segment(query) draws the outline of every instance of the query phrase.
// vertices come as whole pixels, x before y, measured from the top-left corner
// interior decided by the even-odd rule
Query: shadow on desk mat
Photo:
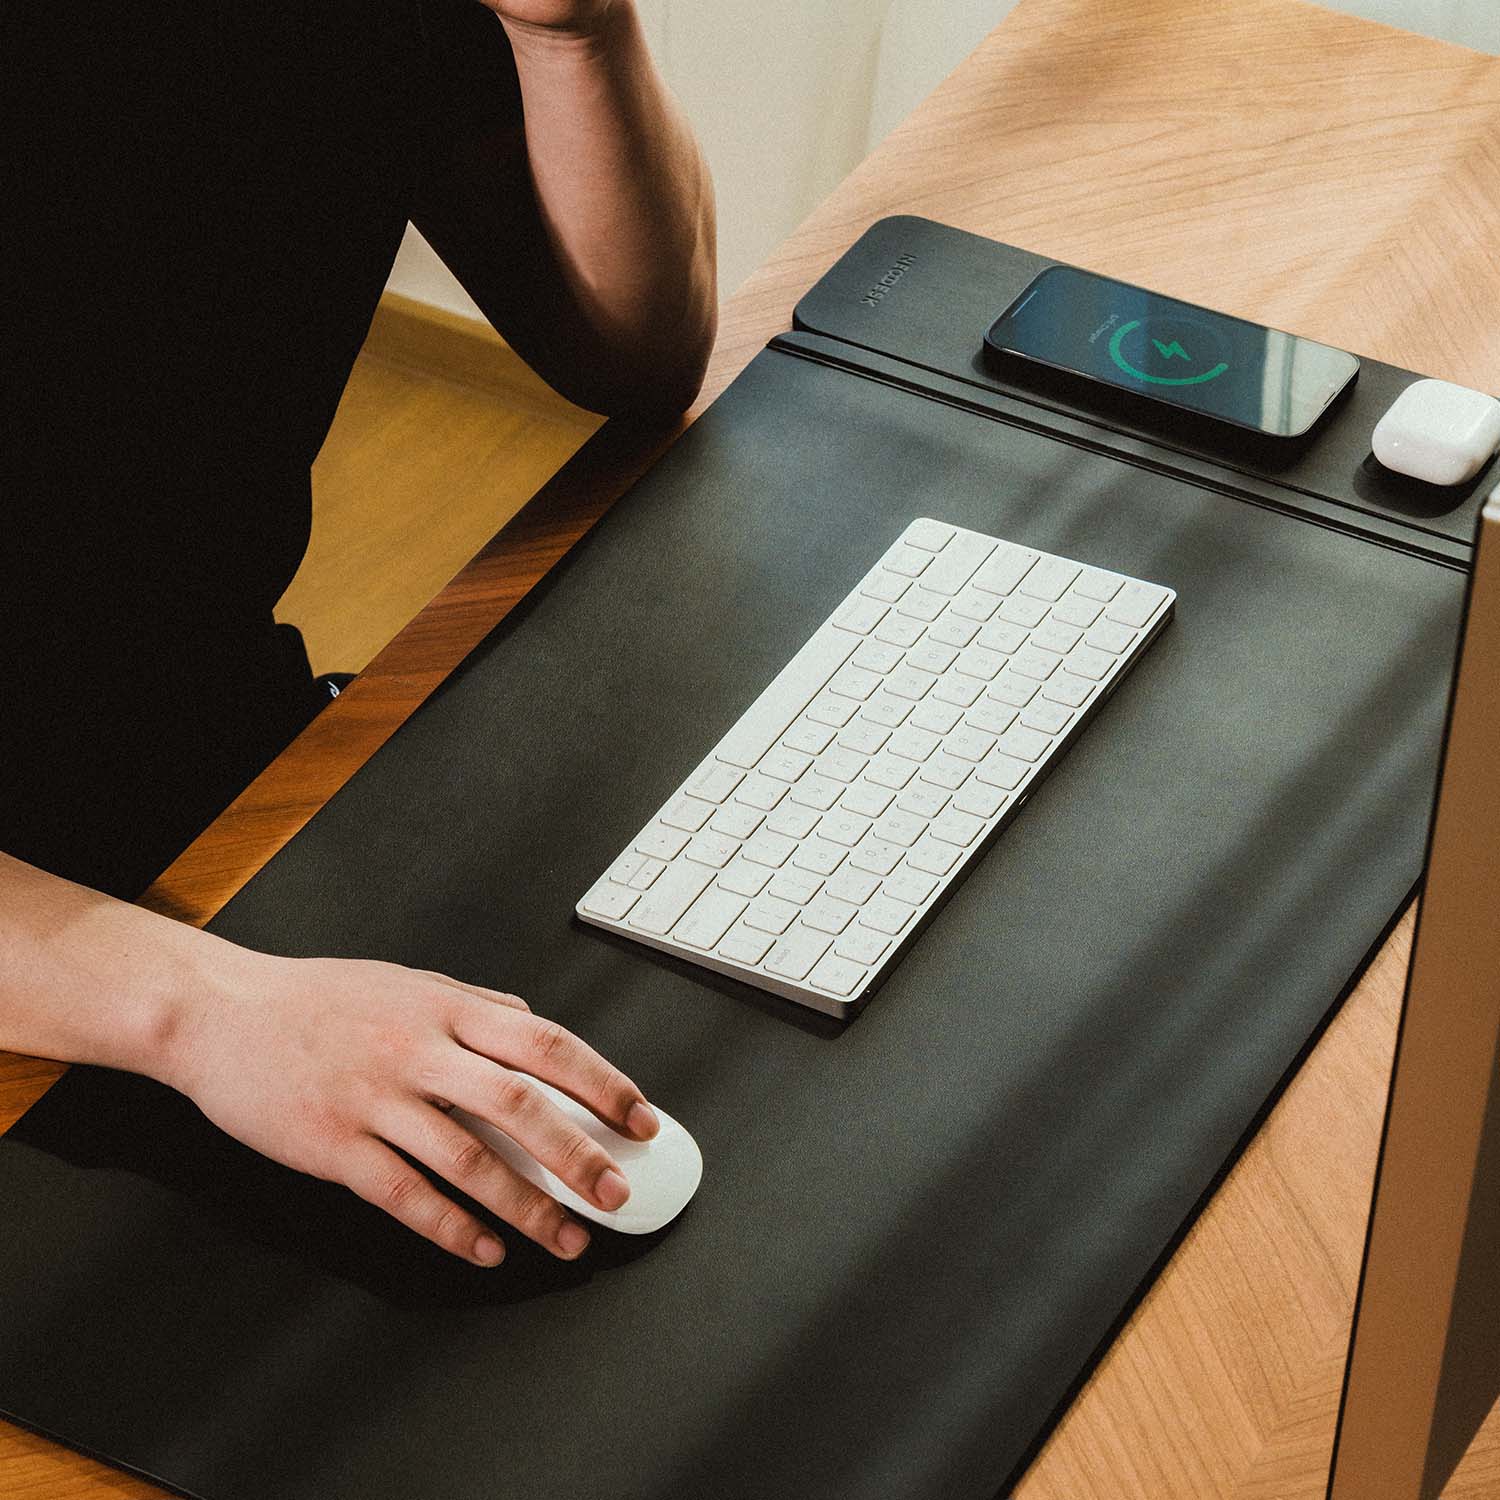
[[[283,1171],[216,1133],[187,1103],[144,1081],[75,1069],[0,1142],[0,1410],[204,1500],[556,1497],[989,1497],[1008,1489],[1380,938],[1418,877],[1464,579],[1461,568],[1270,509],[1131,449],[1094,446],[772,347],[213,924],[225,937],[289,954],[373,955],[516,991],[590,1040],[694,1132],[706,1160],[700,1193],[676,1224],[639,1243],[601,1232],[580,1264],[561,1266],[507,1233],[512,1255],[495,1273],[458,1266],[338,1189]],[[855,1021],[845,1027],[576,923],[573,902],[912,517],[926,514],[1175,587],[1177,618]],[[1014,275],[1042,262],[990,246]],[[983,252],[964,246],[963,285]]]

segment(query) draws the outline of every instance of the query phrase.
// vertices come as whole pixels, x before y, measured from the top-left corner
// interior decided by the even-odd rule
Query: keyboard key
[[[668,867],[648,891],[642,894],[628,915],[629,925],[654,935],[665,936],[689,907],[714,879],[714,870],[690,861],[681,861]]]
[[[1018,586],[1022,594],[1052,602],[1057,601],[1079,575],[1081,570],[1079,565],[1058,557],[1042,556],[1028,571]]]
[[[714,811],[714,804],[688,796],[679,796],[660,815],[661,822],[677,829],[692,832],[700,830]]]
[[[909,579],[877,567],[860,586],[860,593],[870,598],[889,604],[895,603],[911,584]]]
[[[994,752],[975,770],[975,776],[981,783],[1009,790],[1015,789],[1026,776],[1030,768],[1027,762],[1019,760],[1000,752]]]
[[[944,703],[962,708],[966,708],[973,704],[984,690],[984,683],[978,679],[956,675],[949,675],[939,682],[933,690],[933,697]]]
[[[1027,727],[1052,735],[1060,733],[1073,718],[1073,713],[1064,705],[1038,699],[1020,714],[1021,722]]]
[[[768,935],[759,934],[742,926],[721,943],[718,950],[720,956],[732,961],[748,965],[756,965],[762,960],[773,944],[774,939]]]
[[[899,726],[912,711],[912,701],[893,696],[885,691],[874,696],[863,708],[859,717],[882,727],[893,728]]]
[[[827,935],[799,927],[778,942],[764,961],[766,971],[797,981],[803,980],[831,945],[831,940]]]
[[[953,796],[953,806],[960,811],[987,820],[993,817],[1007,801],[1007,794],[998,788],[986,785],[974,776]]]
[[[1084,638],[1086,644],[1096,649],[1118,655],[1127,649],[1135,639],[1136,633],[1134,629],[1106,619],[1100,621],[1088,631]]]
[[[884,751],[872,759],[865,772],[866,780],[879,786],[895,790],[903,789],[917,772],[918,764],[912,760],[897,756],[888,751]]]
[[[792,861],[795,867],[826,877],[834,873],[842,862],[847,852],[844,846],[815,835],[804,842]]]
[[[1038,760],[1052,744],[1051,737],[1019,724],[1014,724],[997,740],[997,749],[1004,754],[1030,762]]]
[[[909,590],[897,607],[897,613],[912,620],[929,623],[942,614],[947,602],[943,595],[931,592],[920,586]]]
[[[947,753],[961,759],[976,763],[984,759],[996,742],[996,735],[972,727],[966,726],[957,730],[944,741],[944,748]]]
[[[745,924],[753,929],[778,935],[785,932],[797,915],[800,909],[797,905],[765,894],[750,904],[744,915]]]
[[[951,792],[963,784],[973,768],[971,764],[941,751],[921,767],[919,775],[922,780],[943,788]]]
[[[956,670],[968,676],[980,679],[986,682],[991,681],[1006,664],[1005,656],[982,646],[973,646],[963,652],[957,659]]]
[[[842,747],[836,747],[823,753],[816,762],[816,770],[819,775],[847,784],[857,779],[867,763],[868,757]]]
[[[841,808],[830,812],[824,816],[818,830],[820,836],[846,848],[852,848],[860,841],[871,826],[871,820]]]
[[[1029,644],[1020,649],[1010,660],[1010,669],[1016,673],[1039,680],[1045,680],[1056,668],[1062,660],[1060,655]]]
[[[794,803],[824,812],[837,801],[843,789],[842,783],[820,776],[815,772],[805,777],[791,790],[790,799]]]
[[[925,820],[899,810],[889,812],[876,822],[873,829],[874,837],[909,848],[927,827]]]
[[[1037,682],[1008,670],[1001,674],[987,690],[986,697],[1019,708],[1030,702],[1037,690]]]
[[[1010,594],[1035,562],[1038,554],[1033,551],[1006,543],[1000,543],[988,560],[977,572],[973,581],[976,587],[1000,595]]]
[[[859,906],[868,900],[880,886],[879,876],[846,866],[827,883],[826,893],[837,900]]]
[[[930,697],[912,710],[909,722],[914,726],[939,735],[945,735],[953,729],[963,716],[963,710],[958,706],[939,702]]]
[[[1029,630],[1040,624],[1049,612],[1047,603],[1015,595],[1011,595],[1001,603],[998,610],[998,617],[1006,622],[1024,627]]]
[[[602,882],[590,890],[581,903],[584,909],[595,915],[608,920],[621,920],[640,898],[640,893],[632,890],[626,886],[610,882]]]
[[[1067,595],[1053,606],[1052,617],[1066,624],[1085,629],[1093,625],[1102,611],[1102,605],[1080,596],[1075,592]]]
[[[885,894],[918,907],[928,899],[938,884],[936,877],[906,868],[890,876],[883,887]]]
[[[889,738],[889,730],[861,716],[847,727],[838,737],[838,745],[866,756],[872,755],[879,751]]]
[[[973,727],[998,735],[1004,731],[1016,717],[1016,709],[994,702],[987,697],[970,708],[965,717],[965,722]]]
[[[1069,672],[1097,681],[1102,679],[1116,663],[1117,658],[1110,654],[1086,645],[1080,645],[1067,655],[1063,665]]]
[[[880,674],[886,673],[895,667],[903,657],[900,648],[875,640],[870,640],[861,644],[851,659],[851,665]]]
[[[652,857],[646,857],[628,883],[631,889],[641,891],[649,888],[667,866],[666,861]]]
[[[688,844],[688,834],[664,827],[659,824],[653,824],[644,829],[634,842],[634,849],[644,854],[663,860],[671,861]]]
[[[892,734],[887,748],[890,754],[897,755],[909,760],[919,762],[926,760],[941,744],[939,736],[931,732],[908,724]]]
[[[833,935],[841,934],[852,920],[859,908],[853,904],[838,900],[825,893],[807,906],[803,913],[802,921],[806,927]]]
[[[693,795],[714,803],[722,803],[742,781],[745,774],[743,770],[717,763],[713,763],[699,770],[688,783],[687,790]]]
[[[707,950],[716,947],[732,925],[745,910],[748,903],[745,898],[712,887],[703,892],[671,930],[672,937],[691,946]]]
[[[998,601],[993,595],[972,588],[967,590],[953,602],[952,613],[968,621],[979,623],[987,622],[995,614]]]
[[[817,755],[831,743],[836,731],[831,727],[802,719],[783,738],[783,745],[808,755]]]
[[[765,827],[775,833],[795,839],[804,838],[818,824],[819,816],[816,810],[793,803],[789,799],[765,820]]]
[[[710,821],[709,828],[715,832],[741,840],[750,837],[765,818],[763,813],[747,804],[731,803],[719,809]]]
[[[1082,630],[1054,619],[1050,619],[1043,622],[1033,633],[1031,637],[1032,643],[1048,650],[1064,654],[1072,650],[1082,637]]]
[[[942,673],[952,665],[958,655],[958,651],[954,648],[933,640],[930,636],[906,654],[906,662],[910,665],[932,673]]]
[[[746,778],[734,795],[734,800],[767,813],[777,806],[787,791],[787,786],[783,783],[757,773]]]
[[[921,621],[894,614],[886,619],[874,632],[876,639],[906,649],[914,644],[923,636],[925,627]]]
[[[920,518],[909,525],[901,540],[907,545],[934,552],[941,552],[958,532],[954,526],[927,518]]]
[[[985,827],[982,819],[951,808],[930,824],[931,836],[944,842],[966,847],[975,841]]]
[[[893,790],[866,781],[862,781],[847,790],[840,799],[839,805],[850,812],[874,819],[883,814],[895,795]]]
[[[959,846],[933,839],[929,834],[915,846],[906,859],[907,866],[915,870],[937,876],[946,875],[960,859],[963,852]]]
[[[719,888],[748,897],[758,896],[772,876],[772,870],[747,861],[740,855],[720,873],[716,883]]]
[[[834,946],[834,953],[856,964],[867,965],[875,963],[890,946],[890,939],[879,934],[871,929],[855,924],[842,935]]]
[[[705,833],[692,839],[683,853],[684,858],[721,870],[741,847],[738,841],[717,834]]]
[[[857,701],[846,697],[825,693],[813,701],[806,710],[806,718],[820,724],[837,728],[844,727],[859,709]]]
[[[899,809],[925,819],[931,819],[941,812],[949,801],[952,794],[939,787],[918,782],[901,795],[897,804]]]
[[[1124,580],[1120,575],[1087,566],[1073,586],[1073,593],[1090,599],[1107,603],[1115,597]]]
[[[762,830],[742,847],[746,860],[773,868],[781,867],[798,847],[796,841],[777,834]]]
[[[617,859],[607,873],[608,879],[622,885],[628,885],[631,880],[647,862],[647,856],[634,851],[629,851]]]
[[[786,745],[778,745],[774,749],[765,752],[756,768],[762,775],[771,775],[778,781],[795,781],[813,762],[813,757],[798,750],[787,750]]]
[[[793,868],[787,868],[777,874],[768,888],[770,894],[782,900],[804,905],[816,895],[824,883],[821,877]]]
[[[885,556],[882,565],[888,570],[909,578],[916,578],[923,573],[931,560],[930,553],[898,543]]]
[[[1157,586],[1132,580],[1124,583],[1106,612],[1106,618],[1116,623],[1135,628],[1143,626],[1166,597],[1166,590]]]
[[[889,611],[889,605],[867,597],[858,597],[844,605],[833,617],[834,623],[842,629],[849,630],[861,635],[866,635],[877,626]]]
[[[1080,678],[1064,671],[1055,674],[1046,684],[1041,695],[1046,699],[1073,707],[1078,707],[1083,703],[1094,689],[1095,684],[1085,678]]]
[[[938,672],[924,672],[916,666],[902,666],[885,679],[885,690],[899,697],[907,697],[914,700],[927,696],[927,691],[938,679]]]
[[[995,548],[994,540],[972,532],[959,532],[952,538],[922,575],[922,587],[952,597],[967,585],[974,572]]]
[[[859,667],[845,665],[828,683],[829,692],[862,702],[870,696],[881,683],[880,675]]]
[[[970,644],[980,628],[978,624],[953,616],[951,612],[932,624],[927,633],[928,639],[957,648],[962,648]]]
[[[898,935],[915,914],[915,907],[906,903],[891,899],[883,895],[877,895],[860,910],[858,920],[860,924],[890,936]]]
[[[866,968],[831,955],[826,955],[813,967],[807,982],[839,996],[849,996],[865,977]]]
[[[875,837],[868,837],[849,855],[849,864],[856,869],[882,876],[889,874],[900,862],[904,851],[902,846],[890,843]]]

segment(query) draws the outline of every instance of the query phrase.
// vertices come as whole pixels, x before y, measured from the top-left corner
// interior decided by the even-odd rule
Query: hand
[[[224,945],[214,992],[196,1001],[178,1026],[170,1065],[158,1075],[193,1098],[209,1119],[253,1148],[289,1166],[344,1185],[446,1250],[482,1265],[495,1265],[505,1252],[499,1240],[397,1155],[397,1146],[556,1255],[574,1259],[588,1244],[588,1234],[551,1197],[527,1182],[445,1112],[455,1104],[501,1129],[581,1196],[611,1211],[627,1200],[629,1188],[610,1156],[513,1068],[544,1079],[580,1101],[614,1129],[637,1140],[653,1137],[660,1124],[633,1083],[565,1028],[535,1016],[518,997],[381,962],[276,958]]]

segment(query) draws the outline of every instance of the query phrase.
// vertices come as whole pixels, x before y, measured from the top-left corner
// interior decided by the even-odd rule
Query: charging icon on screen
[[[1120,370],[1134,379],[1157,385],[1180,387],[1203,384],[1219,377],[1229,369],[1228,363],[1221,360],[1196,373],[1170,374],[1176,367],[1191,369],[1195,361],[1177,337],[1169,336],[1166,340],[1148,336],[1134,344],[1136,352],[1132,358],[1130,337],[1143,329],[1143,320],[1136,319],[1121,324],[1115,330],[1108,344],[1109,357]],[[1155,361],[1166,369],[1161,374],[1140,366],[1153,363],[1152,348],[1155,352]],[[1173,366],[1171,361],[1183,361],[1182,366]]]

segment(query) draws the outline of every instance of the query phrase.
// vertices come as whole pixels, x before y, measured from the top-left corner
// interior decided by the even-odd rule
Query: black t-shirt
[[[306,548],[310,518],[309,467],[324,438],[409,216],[441,242],[463,234],[462,207],[443,201],[456,148],[478,131],[520,127],[519,92],[504,28],[474,0],[292,0],[267,6],[196,0],[51,5],[22,0],[0,22],[7,151],[19,190],[6,209],[6,432],[0,466],[4,674],[0,679],[0,850],[115,893],[134,896],[310,718],[316,702],[300,641],[271,617]]]

